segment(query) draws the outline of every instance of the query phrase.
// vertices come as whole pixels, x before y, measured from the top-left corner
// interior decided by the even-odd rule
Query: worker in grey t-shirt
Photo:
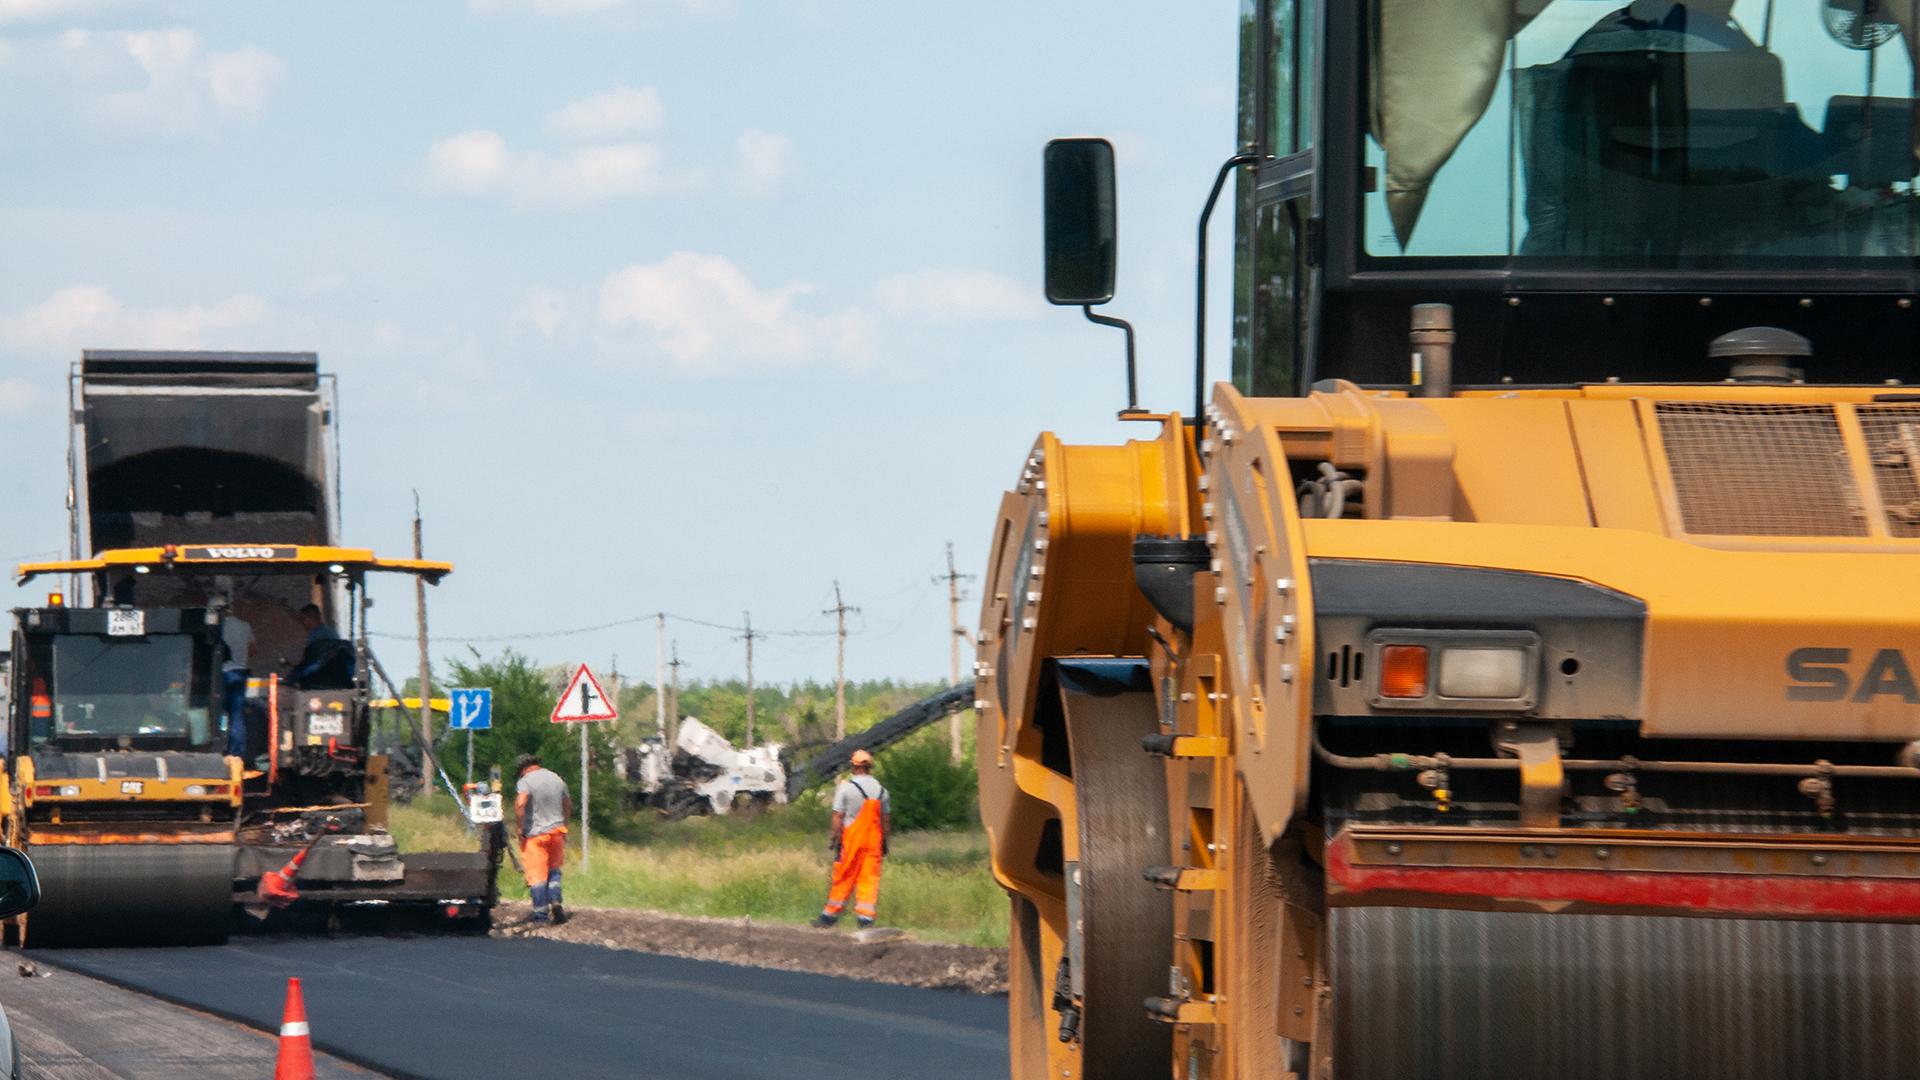
[[[533,905],[533,922],[561,924],[566,918],[562,902],[562,866],[564,859],[567,824],[572,812],[570,793],[562,779],[542,766],[538,758],[531,754],[520,754],[516,763],[515,823],[521,839],[523,869]]]
[[[890,794],[872,774],[873,755],[861,748],[850,756],[851,775],[836,788],[830,827],[830,846],[834,859],[829,880],[829,896],[821,913],[814,921],[815,927],[831,927],[836,923],[849,899],[853,899],[857,923],[863,928],[872,926],[877,916],[877,901],[882,862],[889,849],[890,827]]]

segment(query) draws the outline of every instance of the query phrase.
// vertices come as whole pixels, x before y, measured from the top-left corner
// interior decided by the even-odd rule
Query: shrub
[[[964,826],[977,819],[976,776],[972,762],[951,763],[944,730],[924,732],[880,754],[874,772],[890,793],[893,829],[901,832]]]

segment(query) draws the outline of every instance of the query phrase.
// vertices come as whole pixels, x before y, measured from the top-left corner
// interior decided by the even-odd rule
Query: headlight
[[[185,795],[193,797],[205,796],[210,793],[206,785],[194,784],[196,785],[188,785],[185,789]]]
[[[1539,636],[1529,631],[1378,629],[1368,635],[1372,699],[1374,706],[1401,709],[1526,710],[1537,702],[1541,644]]]
[[[1512,699],[1525,695],[1528,681],[1528,651],[1523,648],[1454,647],[1442,650],[1437,685],[1440,696],[1450,698]]]

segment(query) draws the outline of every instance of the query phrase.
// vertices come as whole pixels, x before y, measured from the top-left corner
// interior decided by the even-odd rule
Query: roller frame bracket
[[[1164,998],[1149,998],[1145,1003],[1147,1015],[1155,1021],[1176,1025],[1213,1025],[1218,1023],[1218,1007],[1214,1001],[1179,1000]]]
[[[1544,723],[1522,723],[1502,739],[1502,748],[1512,752],[1520,760],[1520,823],[1527,829],[1555,829],[1561,825],[1561,811],[1566,781],[1558,734],[1553,725]]]
[[[1231,749],[1228,738],[1217,736],[1169,735],[1152,735],[1143,740],[1143,746],[1148,752],[1156,755],[1179,759],[1218,759],[1227,757]]]
[[[1225,878],[1221,872],[1215,869],[1197,868],[1153,867],[1145,872],[1146,878],[1160,888],[1180,892],[1195,892],[1214,891],[1224,887]]]

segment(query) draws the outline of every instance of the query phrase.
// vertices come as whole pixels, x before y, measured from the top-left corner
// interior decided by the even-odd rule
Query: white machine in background
[[[782,743],[765,743],[746,749],[736,749],[722,735],[693,717],[681,719],[673,755],[667,755],[660,739],[649,739],[625,752],[621,763],[635,804],[655,807],[671,820],[697,814],[725,815],[740,805],[787,803],[786,769],[781,761]]]

